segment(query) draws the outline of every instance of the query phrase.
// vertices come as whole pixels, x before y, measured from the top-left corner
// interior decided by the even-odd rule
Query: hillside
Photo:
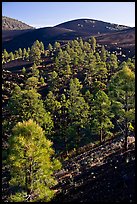
[[[102,35],[97,36],[97,38],[98,42],[104,44],[102,43],[107,44],[112,44],[126,47],[127,46],[131,45],[131,46],[135,45],[135,28],[131,28],[129,29],[128,29],[120,31],[113,33],[111,33],[111,35],[107,33]]]
[[[22,48],[26,47],[26,48],[31,46],[34,42],[37,39],[43,42],[45,46],[48,46],[49,43],[53,43],[52,44],[57,40],[72,40],[76,38],[77,37],[83,36],[82,33],[79,33],[75,31],[69,29],[57,27],[45,27],[47,28],[43,28],[32,30],[31,31],[15,37],[13,40],[7,42],[3,42],[3,48],[5,48],[10,51],[17,49],[20,47]]]
[[[128,151],[124,151],[123,146],[123,138],[119,137],[105,143],[95,148],[90,148],[82,153],[78,155],[74,156],[68,160],[63,162],[63,166],[62,170],[56,173],[59,184],[54,188],[57,193],[54,201],[61,202],[103,202],[131,202],[135,202],[135,143],[130,143]]]
[[[76,36],[79,32],[68,29],[56,27],[51,28],[49,27],[34,30],[16,37],[15,45],[23,39],[22,43],[26,44],[25,38],[30,42],[37,38],[30,50],[20,49],[8,54],[5,50],[2,54],[2,127],[2,147],[3,151],[2,158],[3,162],[2,173],[2,198],[3,202],[14,201],[20,201],[27,202],[32,201],[43,202],[52,193],[51,201],[60,202],[108,202],[135,202],[135,113],[135,58],[127,59],[129,55],[120,60],[118,53],[123,52],[121,47],[117,46],[117,53],[113,52],[108,51],[108,46],[101,47],[95,39],[88,36],[76,40],[70,41],[65,45],[57,43],[52,47],[44,48],[43,43],[38,41],[38,39],[46,39],[45,43],[64,37]],[[37,148],[41,149],[46,142],[41,140],[40,133],[34,127],[34,134],[30,128],[28,133],[24,129],[19,136],[12,134],[12,131],[18,122],[26,121],[32,118],[43,130],[47,139],[49,139],[54,151],[50,150],[48,146],[44,149],[47,155],[49,151],[54,152],[50,158],[58,158],[62,164],[61,168],[54,168],[43,153],[37,153]],[[101,43],[110,43],[113,47],[118,34],[121,36],[126,36],[130,39],[133,29],[128,29],[124,31],[118,31],[116,36],[114,32],[110,35],[104,34],[106,41]],[[38,133],[38,137],[33,144],[34,138],[30,139],[30,131],[32,136]],[[13,163],[9,162],[9,158],[16,159],[16,170]],[[20,135],[26,134],[26,141],[20,140]],[[14,151],[14,147],[10,146],[10,140],[19,151]],[[19,138],[19,142],[12,140],[14,138]],[[38,196],[43,189],[42,198]],[[42,173],[43,165],[47,168]],[[113,40],[109,42],[109,38],[114,36]],[[57,181],[52,185],[53,178]],[[49,174],[53,177],[51,181],[49,178]],[[10,181],[15,176],[14,183]],[[54,163],[56,167],[60,164]],[[97,36],[102,40],[101,35]],[[15,156],[11,156],[12,151]],[[40,181],[40,186],[36,184]],[[41,187],[41,182],[45,183]],[[14,193],[16,197],[11,197]],[[36,185],[31,186],[32,182]],[[13,174],[13,169],[16,174]]]
[[[32,30],[34,30],[34,27],[28,25],[22,22],[15,19],[3,16],[2,17],[2,42],[6,42],[12,40],[17,36],[21,34],[23,34]]]
[[[13,51],[18,49],[19,48],[24,48],[31,47],[34,41],[38,39],[38,40],[43,42],[45,47],[47,47],[49,43],[54,44],[56,40],[64,44],[68,41],[76,39],[77,37],[81,37],[86,40],[88,38],[94,35],[97,39],[97,43],[103,44],[108,46],[108,50],[109,49],[113,51],[116,51],[118,47],[122,48],[125,55],[130,49],[129,57],[130,55],[130,57],[134,56],[135,52],[135,28],[131,28],[126,26],[108,23],[106,22],[89,19],[77,19],[60,24],[53,27],[46,27],[37,29],[21,30],[10,30],[12,31],[6,30],[2,31],[2,45],[3,49],[7,49],[8,52]]]
[[[122,25],[114,24],[106,22],[90,19],[75,19],[77,20],[73,20],[63,23],[62,23],[56,26],[56,27],[60,27],[74,30],[79,32],[83,32],[88,35],[107,33],[111,33],[115,31],[125,30],[126,29],[130,28],[130,27]]]
[[[2,16],[2,30],[21,30],[34,29],[34,27],[27,25],[27,24],[12,18],[6,17],[7,16]]]

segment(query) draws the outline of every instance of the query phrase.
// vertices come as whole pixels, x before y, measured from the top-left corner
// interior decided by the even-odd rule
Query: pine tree
[[[14,126],[17,122],[21,122],[25,120],[28,120],[32,118],[35,121],[45,130],[45,129],[47,130],[48,128],[48,133],[50,133],[53,126],[53,122],[51,118],[50,113],[45,110],[43,102],[40,98],[41,97],[39,93],[34,89],[28,90],[20,90],[20,93],[19,91],[15,89],[12,94],[11,98],[9,100],[9,104],[8,102],[7,109],[8,109],[11,116],[10,118],[12,126]]]
[[[77,147],[79,146],[82,139],[83,139],[82,136],[81,131],[85,126],[88,120],[88,116],[89,112],[88,113],[89,107],[88,105],[85,101],[80,92],[82,86],[78,79],[76,77],[75,79],[71,79],[70,82],[69,98],[67,102],[68,104],[68,110],[70,121],[69,130],[67,131],[71,130],[72,130],[74,134],[75,131],[75,134],[71,136],[75,137],[73,139],[74,142],[73,144],[76,148]],[[72,133],[71,131],[69,132]]]
[[[51,44],[49,42],[48,49],[50,53],[53,51],[53,48]]]
[[[92,111],[92,117],[91,128],[93,133],[99,135],[100,141],[100,143],[107,137],[112,135],[110,131],[111,128],[113,128],[113,123],[112,125],[111,119],[114,115],[111,112],[111,101],[110,101],[108,96],[107,95],[104,91],[99,90],[96,94],[93,100]]]
[[[61,168],[61,164],[58,160],[54,158],[54,151],[51,146],[52,142],[46,138],[44,132],[41,127],[30,119],[21,123],[19,122],[13,129],[13,133],[9,140],[9,148],[8,163],[10,167],[11,178],[10,181],[10,186],[14,188],[11,195],[9,200],[13,202],[47,202],[52,199],[54,195],[54,191],[50,189],[57,183],[53,175],[54,171]]]
[[[102,61],[105,62],[106,62],[107,57],[106,54],[106,50],[104,46],[104,44],[101,48],[101,55],[100,56]]]
[[[61,47],[59,42],[55,42],[54,45],[54,50],[57,50],[55,51],[59,50],[60,46]]]
[[[14,59],[14,55],[11,51],[9,54],[10,61],[13,61]]]
[[[5,50],[7,49],[4,49],[3,54],[5,62],[9,61],[8,60],[9,55],[7,51]]]
[[[118,121],[116,122],[120,123],[121,128],[124,130],[125,140],[125,147],[127,150],[127,139],[129,131],[128,125],[129,123],[133,124],[135,120],[135,76],[134,72],[132,72],[130,68],[125,64],[125,65],[122,70],[121,70],[114,75],[111,79],[111,82],[109,86],[109,92],[110,96],[112,99],[112,106],[115,114]]]
[[[89,40],[90,45],[91,43],[91,47],[93,51],[94,52],[95,52],[96,46],[96,41],[95,37],[92,36]]]
[[[25,88],[29,90],[32,89],[36,89],[38,87],[39,81],[38,83],[38,78],[33,76],[31,77],[30,77],[26,80],[26,84]]]
[[[25,47],[23,50],[22,57],[23,55],[23,61],[25,59],[26,53],[27,52]]]
[[[43,42],[40,42],[39,49],[40,47],[41,53],[44,53],[44,46]]]
[[[55,93],[58,89],[58,75],[56,71],[55,71],[51,72],[51,73],[49,77],[50,86],[50,90],[53,91],[54,89]]]
[[[52,91],[49,91],[49,94],[48,92],[45,102],[46,111],[47,110],[52,113],[52,114],[55,118],[57,113],[61,107],[60,102],[57,101],[55,96]]]
[[[37,67],[36,63],[34,63],[31,69],[31,71],[30,75],[34,77],[37,77],[38,79],[39,75],[39,69]]]
[[[41,61],[41,55],[40,44],[38,40],[36,40],[33,44],[30,51],[30,60],[36,64],[37,65],[39,65]]]
[[[26,68],[24,66],[22,69],[22,74],[25,75],[26,73]]]
[[[21,48],[18,49],[19,57],[22,58],[23,53]]]
[[[108,79],[110,79],[112,75],[115,75],[113,74],[117,72],[118,64],[117,56],[115,54],[111,54],[108,59],[107,65],[108,69]]]
[[[19,58],[19,54],[18,50],[15,50],[15,56],[14,54],[16,60],[17,59]]]

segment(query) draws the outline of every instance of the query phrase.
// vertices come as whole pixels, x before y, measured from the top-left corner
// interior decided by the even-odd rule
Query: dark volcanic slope
[[[2,30],[22,30],[31,29],[35,29],[33,27],[26,24],[22,22],[15,19],[3,16],[2,17]]]
[[[33,27],[26,24],[22,22],[15,19],[3,16],[2,17],[2,42],[11,40],[15,37],[21,34],[25,33],[29,31],[34,30],[34,28]]]
[[[15,37],[30,31],[33,29],[28,29],[26,30],[2,30],[2,42],[9,41],[15,38]]]
[[[53,43],[57,40],[70,40],[76,38],[76,37],[85,36],[83,33],[79,33],[75,31],[68,29],[56,27],[48,27],[44,28],[36,29],[18,36],[16,37],[12,40],[8,42],[3,42],[3,48],[6,48],[8,52],[9,51],[14,51],[14,50],[19,48],[19,47],[23,48],[26,47],[30,47],[34,42],[36,40],[42,41],[46,47],[49,43]]]
[[[3,31],[3,45],[2,43],[3,49],[7,49],[8,52],[13,51],[19,48],[26,48],[31,46],[35,40],[39,39],[38,40],[43,42],[46,48],[49,43],[53,43],[52,44],[56,41],[64,41],[73,40],[77,38],[78,37],[82,37],[83,39],[94,35],[97,39],[97,41],[101,44],[109,44],[114,45],[112,44],[120,42],[124,44],[128,47],[131,44],[135,45],[135,34],[134,29],[129,27],[115,24],[107,23],[106,22],[89,19],[79,19],[60,24],[54,27],[48,27],[37,29],[29,30],[29,32],[25,33],[16,33],[20,31],[12,31],[12,33],[10,33],[10,36],[4,32],[10,32],[8,31]]]
[[[101,21],[90,19],[76,19],[78,20],[74,20],[63,23],[56,26],[56,27],[60,27],[74,30],[79,32],[83,32],[89,35],[94,34],[110,33],[116,31],[118,31],[130,28],[130,27],[125,26],[123,25],[113,24]]]
[[[99,43],[106,44],[111,44],[109,43],[119,45],[125,47],[130,46],[128,45],[133,46],[135,46],[135,28],[129,28],[131,29],[122,30],[122,31],[109,34],[108,33],[106,34],[97,36],[97,40]]]
[[[130,143],[128,151],[125,151],[123,147],[123,137],[119,138],[114,138],[114,140],[105,143],[98,147],[89,150],[68,160],[63,162],[63,169],[56,173],[56,176],[58,180],[58,184],[54,189],[58,191],[54,201],[61,202],[92,202],[99,202],[114,203],[123,201],[123,203],[135,202],[135,143]]]

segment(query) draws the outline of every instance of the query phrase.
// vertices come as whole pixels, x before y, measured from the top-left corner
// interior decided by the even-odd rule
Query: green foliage
[[[51,139],[58,154],[61,152],[68,153],[73,149],[77,152],[78,148],[91,142],[99,143],[111,137],[113,133],[120,134],[121,129],[126,141],[129,134],[134,135],[135,117],[135,58],[129,59],[125,62],[119,62],[115,54],[108,53],[103,45],[100,52],[100,46],[96,45],[96,39],[92,36],[88,41],[81,39],[73,40],[62,46],[56,41],[53,47],[50,43],[48,48],[45,52],[43,42],[35,41],[31,48],[22,50],[22,60],[30,60],[34,62],[33,66],[28,69],[22,68],[23,77],[17,79],[18,85],[22,81],[20,86],[13,84],[7,80],[5,73],[3,74],[2,95],[4,103],[4,111],[2,124],[3,128],[2,147],[4,148],[3,159],[7,158],[7,148],[9,144],[9,159],[6,165],[10,164],[11,174],[11,179],[10,183],[12,192],[10,196],[10,201],[15,202],[45,202],[50,201],[54,194],[51,188],[54,184],[53,171],[51,168],[58,169],[59,163],[54,159],[54,153],[50,156],[47,149],[51,149],[51,142],[47,142],[46,137]],[[4,50],[2,54],[2,64],[6,63],[13,59],[12,54]],[[17,60],[21,56],[21,48],[14,53]],[[38,66],[41,61],[41,55],[43,60],[42,66]],[[32,165],[32,171],[29,170],[29,165]],[[8,145],[7,138],[11,138]],[[7,97],[5,101],[5,92]],[[47,167],[47,172],[44,171]],[[46,86],[40,87],[44,84]]]
[[[100,56],[102,61],[105,62],[106,62],[107,57],[106,56],[106,50],[104,46],[104,44],[101,48],[101,55]]]
[[[15,59],[18,59],[19,57],[19,51],[17,50],[15,50],[15,54],[14,55]]]
[[[52,91],[54,91],[52,90],[57,91],[58,81],[58,75],[56,71],[55,71],[51,72],[51,73],[49,77],[50,86],[50,90]]]
[[[22,58],[22,55],[23,53],[21,48],[18,49],[19,57]]]
[[[109,80],[113,74],[114,76],[114,72],[115,74],[118,68],[118,63],[117,56],[113,54],[111,54],[108,58],[107,66],[108,70]]]
[[[80,134],[82,128],[84,128],[88,120],[88,116],[89,112],[88,113],[89,108],[88,104],[85,101],[80,92],[82,86],[77,78],[73,79],[75,80],[71,79],[70,82],[69,98],[67,102],[68,104],[68,110],[70,121],[69,129],[70,133],[76,133],[73,135],[74,139],[73,138],[74,142],[73,146],[74,145],[78,146],[81,140],[82,134],[81,136],[81,132]]]
[[[48,131],[49,134],[53,126],[53,123],[51,119],[50,113],[45,111],[44,107],[43,102],[40,98],[41,97],[40,94],[37,93],[35,89],[31,88],[33,89],[27,90],[20,90],[18,89],[14,90],[14,91],[9,101],[8,106],[8,110],[10,111],[12,118],[12,124],[14,125],[18,122],[23,122],[21,121],[27,120],[31,118],[35,121],[41,126],[42,126],[44,130]]]
[[[27,52],[25,47],[23,50],[22,57],[23,55],[23,61],[25,58]]]
[[[54,171],[61,168],[61,165],[59,161],[52,156],[54,156],[54,152],[51,146],[52,142],[46,138],[44,132],[40,126],[30,119],[30,120],[19,123],[13,128],[13,133],[9,140],[9,151],[8,162],[10,166],[10,171],[11,175],[10,184],[11,187],[19,187],[10,197],[10,201],[15,202],[31,202],[44,201],[46,202],[51,200],[54,195],[54,191],[49,188],[53,187],[57,182],[53,176]]]
[[[122,123],[121,124],[121,125],[124,124],[125,137],[125,141],[127,140],[128,132],[129,132],[128,125],[129,121],[132,124],[135,120],[135,76],[134,72],[132,72],[130,68],[125,64],[125,66],[123,66],[122,70],[119,71],[112,77],[111,82],[109,88],[109,94],[112,100],[112,107],[114,112],[117,117],[118,122]]]
[[[9,58],[11,62],[12,61],[14,60],[14,55],[11,51],[9,54]]]
[[[43,85],[45,84],[44,78],[42,77],[40,77],[40,84]]]
[[[30,60],[36,64],[37,65],[39,65],[41,61],[41,56],[40,43],[37,39],[33,44],[30,51]]]
[[[51,53],[53,50],[53,48],[51,44],[49,42],[48,49]]]
[[[45,101],[45,106],[48,111],[49,111],[55,116],[57,111],[61,108],[60,102],[57,101],[55,96],[52,91],[48,91],[50,92],[48,93]]]
[[[26,68],[24,66],[22,69],[22,74],[25,75],[26,73]]]
[[[36,89],[38,87],[39,81],[38,83],[38,78],[36,77],[31,76],[33,77],[29,77],[26,82],[26,87],[24,88],[29,89]]]
[[[43,42],[40,42],[39,47],[39,48],[41,51],[41,53],[44,53],[44,46]]]
[[[31,76],[35,77],[39,77],[39,69],[38,69],[36,64],[34,63],[31,69]]]
[[[7,49],[4,49],[3,54],[5,62],[7,62],[9,55],[7,51],[5,50]]]
[[[111,135],[110,129],[113,128],[113,123],[112,125],[111,119],[114,115],[111,112],[111,100],[110,102],[109,98],[105,92],[100,90],[100,91],[97,92],[93,100],[92,107],[92,120],[91,124],[92,128],[92,132],[100,136],[100,142],[102,142],[105,138],[106,136]]]
[[[94,52],[95,52],[96,46],[96,41],[95,37],[92,36],[89,40],[90,44],[91,42],[91,47],[93,51]]]
[[[49,44],[48,49],[44,52],[44,44],[36,40],[31,48],[25,49],[23,49],[22,56],[24,60],[30,60],[34,62],[31,71],[27,70],[27,74],[25,74],[26,70],[24,68],[22,71],[25,75],[22,87],[28,89],[23,91],[21,90],[9,99],[10,104],[8,108],[10,117],[5,123],[8,121],[7,129],[14,124],[19,121],[27,120],[31,118],[40,124],[44,129],[44,115],[48,111],[52,114],[48,117],[54,122],[54,127],[51,136],[54,142],[57,150],[63,150],[67,151],[74,147],[78,147],[84,144],[87,138],[89,142],[100,137],[100,141],[109,137],[109,133],[119,131],[117,121],[122,127],[126,131],[125,125],[134,127],[134,113],[135,115],[134,98],[135,91],[134,88],[134,77],[131,77],[131,81],[129,83],[129,75],[135,71],[135,59],[129,59],[125,62],[119,62],[116,55],[108,52],[103,45],[101,48],[96,43],[96,39],[92,37],[87,41],[86,39],[78,38],[67,43],[61,46],[59,42],[55,42],[53,46]],[[33,98],[36,92],[35,88],[41,93],[44,100],[44,105],[41,110],[38,104],[43,102],[40,98],[40,94],[37,98],[39,102],[33,102]],[[2,63],[6,63],[10,60],[9,53],[6,61],[4,57],[5,50],[2,54]],[[41,56],[42,56],[44,67],[43,65],[38,67],[41,61]],[[17,54],[20,56],[21,49],[19,49]],[[129,71],[121,71],[128,67]],[[7,83],[6,87],[7,91],[9,87]],[[13,103],[11,109],[11,99]],[[104,104],[105,108],[100,108]],[[130,134],[133,128],[130,128]],[[112,119],[111,115],[115,115]],[[113,130],[113,123],[115,127]],[[45,86],[41,87],[45,83]],[[29,91],[35,92],[33,93],[27,91]]]
[[[60,46],[61,47],[59,42],[55,42],[54,46],[54,50],[59,50]],[[51,46],[49,47],[50,49],[48,50],[51,50]]]

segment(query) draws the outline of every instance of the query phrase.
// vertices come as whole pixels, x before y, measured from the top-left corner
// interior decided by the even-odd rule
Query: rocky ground
[[[127,151],[124,150],[124,138],[120,137],[107,142],[100,146],[90,150],[66,161],[64,161],[62,170],[56,173],[56,177],[58,180],[58,184],[55,188],[56,192],[56,196],[54,200],[56,202],[113,202],[135,202],[135,143],[130,143]]]

